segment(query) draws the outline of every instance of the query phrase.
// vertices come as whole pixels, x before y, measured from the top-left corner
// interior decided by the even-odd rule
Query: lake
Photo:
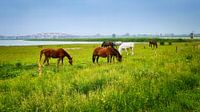
[[[0,46],[28,46],[43,45],[55,45],[70,44],[102,44],[102,42],[96,42],[80,41],[34,41],[18,40],[0,40]],[[144,44],[147,42],[133,42],[137,44],[139,43],[142,44],[142,43]]]
[[[100,44],[103,42],[86,42],[72,41],[32,41],[18,40],[0,40],[0,46],[27,46],[42,45],[55,45],[70,44]]]

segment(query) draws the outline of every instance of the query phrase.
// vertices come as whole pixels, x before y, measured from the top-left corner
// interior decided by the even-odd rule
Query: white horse
[[[120,54],[122,54],[122,50],[125,50],[128,56],[129,52],[128,54],[128,50],[129,48],[132,55],[134,54],[133,50],[134,52],[134,43],[132,42],[125,42],[121,44],[118,49]]]

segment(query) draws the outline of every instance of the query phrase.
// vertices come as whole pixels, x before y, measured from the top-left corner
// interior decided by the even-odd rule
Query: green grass
[[[200,43],[193,42],[195,43],[174,43],[171,45],[158,46],[158,49],[150,49],[147,44],[135,44],[135,54],[134,56],[123,54],[123,61],[121,62],[107,63],[107,59],[100,58],[99,64],[92,64],[92,53],[94,48],[101,45],[67,45],[45,46],[13,47],[0,47],[0,111],[68,111],[70,112],[75,111],[100,111],[124,111],[128,112],[133,111],[174,111],[178,112],[189,111],[200,111],[200,53],[200,49],[194,46]],[[66,58],[63,66],[56,67],[56,59],[50,59],[50,65],[42,67],[42,72],[39,76],[38,67],[38,62],[40,50],[47,47],[50,48],[66,48],[67,50],[73,58],[74,62],[73,66],[69,65]],[[68,49],[70,48],[79,48],[77,49]]]

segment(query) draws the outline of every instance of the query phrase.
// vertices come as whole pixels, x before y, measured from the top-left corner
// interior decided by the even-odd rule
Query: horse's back
[[[62,48],[60,48],[56,50],[56,52],[61,53],[65,53],[66,51]]]
[[[94,56],[98,56],[105,57],[110,54],[110,47],[105,47],[107,48],[103,47],[98,47],[94,49],[93,54]]]
[[[54,49],[49,48],[45,48],[40,51],[46,55],[44,56],[49,56],[53,50]]]
[[[102,50],[102,47],[96,47],[93,52],[93,55],[97,55],[101,48]]]
[[[119,47],[124,48],[134,47],[134,42],[126,42],[122,43]]]
[[[155,40],[151,40],[150,39],[149,44],[157,44],[157,41]]]
[[[45,48],[41,50],[41,52],[45,52],[50,51],[50,48]]]
[[[45,48],[40,51],[43,52],[46,57],[58,58],[59,57],[64,57],[66,52],[63,48],[55,49],[49,48]]]
[[[118,41],[114,43],[116,46],[119,46],[123,43],[120,41]]]

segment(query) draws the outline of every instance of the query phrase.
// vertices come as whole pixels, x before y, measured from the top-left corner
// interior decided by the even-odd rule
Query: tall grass
[[[92,64],[92,60],[91,57],[93,49],[100,45],[72,45],[50,46],[42,46],[47,47],[57,48],[61,47],[66,48],[81,48],[79,49],[67,49],[74,59],[74,64],[72,67],[65,59],[64,66],[56,67],[56,60],[52,59],[50,61],[50,65],[42,67],[42,72],[39,76],[37,64],[41,47],[34,46],[30,47],[1,47],[0,52],[1,71],[0,80],[0,110],[3,111],[79,111],[100,111],[98,112],[107,111],[182,111],[200,111],[200,88],[200,68],[200,60],[199,49],[193,47],[194,43],[181,44],[179,43],[173,43],[173,45],[167,46],[159,46],[158,49],[150,49],[147,44],[135,44],[135,54],[134,56],[123,54],[123,62],[106,63],[106,59],[100,58],[99,64]],[[176,45],[178,49],[176,53]]]

